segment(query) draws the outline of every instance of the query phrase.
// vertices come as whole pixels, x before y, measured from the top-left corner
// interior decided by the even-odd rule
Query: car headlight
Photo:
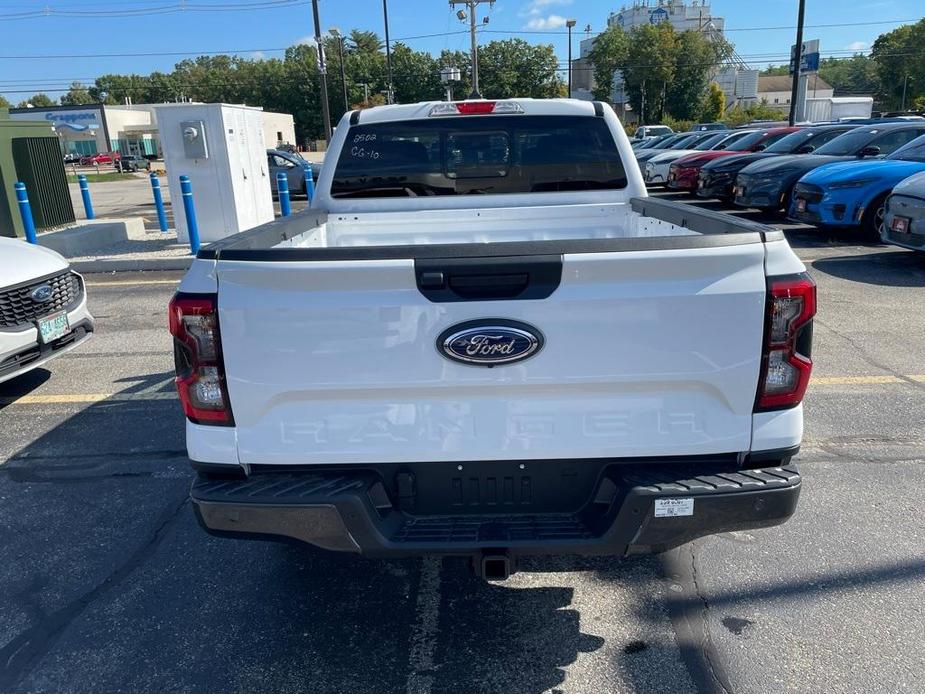
[[[828,187],[833,190],[860,188],[873,182],[876,179],[856,179],[847,181],[829,184]]]

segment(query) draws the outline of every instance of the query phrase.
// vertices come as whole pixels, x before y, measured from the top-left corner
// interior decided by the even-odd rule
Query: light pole
[[[326,68],[323,44],[320,28],[319,12],[318,7],[318,0],[312,0],[314,31],[316,45],[318,70],[320,80],[321,102],[326,141],[329,143],[332,136],[331,120],[326,78]]]
[[[387,92],[386,98],[388,104],[394,103],[394,89],[393,72],[390,45],[389,30],[389,25],[387,0],[383,0],[383,8],[385,35],[388,79]]]
[[[449,0],[450,7],[454,7],[459,4],[464,5],[469,9],[468,17],[470,25],[472,76],[472,91],[468,98],[473,99],[481,99],[482,97],[479,91],[478,52],[478,45],[476,33],[477,19],[477,11],[478,5],[486,3],[493,7],[495,0]],[[460,10],[456,13],[460,21],[464,21],[468,18],[465,10]]]
[[[904,77],[903,91],[902,96],[901,111],[905,112],[906,108],[907,90],[909,79],[908,73]]]
[[[791,94],[791,105],[789,117],[789,125],[793,126],[796,120],[799,85],[801,74],[801,65],[803,56],[802,52],[803,48],[803,35],[805,11],[805,0],[799,0],[798,20],[796,42],[794,53],[794,71]]]
[[[575,19],[567,19],[566,24],[568,31],[568,98],[572,97],[573,86],[572,67],[572,29],[577,23]]]
[[[346,79],[344,57],[344,46],[346,37],[341,34],[338,28],[334,27],[328,30],[332,36],[338,41],[340,68],[344,102],[344,106],[345,112],[350,110]]]
[[[446,66],[440,70],[440,75],[442,83],[444,84],[446,89],[447,101],[449,102],[453,101],[453,83],[460,81],[461,73],[459,68]]]

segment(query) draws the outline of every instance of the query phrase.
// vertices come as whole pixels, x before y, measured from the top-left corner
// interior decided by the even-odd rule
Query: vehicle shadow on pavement
[[[40,367],[0,384],[0,409],[8,405],[16,399],[28,395],[48,381],[51,377],[51,372],[45,369]]]
[[[816,270],[838,278],[855,282],[896,287],[925,287],[925,254],[909,251],[905,252],[886,251],[861,255],[849,255],[815,260],[812,264]]]

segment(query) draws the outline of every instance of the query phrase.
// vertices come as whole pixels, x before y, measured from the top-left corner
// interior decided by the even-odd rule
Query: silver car
[[[884,242],[919,251],[925,251],[925,171],[905,179],[895,186],[886,204],[886,215],[881,235]]]

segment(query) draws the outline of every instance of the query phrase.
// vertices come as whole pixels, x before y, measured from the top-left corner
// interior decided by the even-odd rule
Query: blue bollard
[[[287,217],[291,215],[291,211],[290,194],[288,184],[288,177],[286,173],[282,172],[278,172],[276,176],[278,193],[282,217]]]
[[[21,182],[16,182],[14,186],[25,231],[26,239],[30,244],[37,245],[37,236],[30,204],[25,184]]]
[[[199,232],[194,203],[191,182],[188,176],[181,175],[179,179],[184,208],[187,224],[191,254],[196,255],[200,249],[200,243]]]
[[[312,201],[315,193],[315,188],[312,169],[309,165],[305,170],[306,193],[309,204]]]
[[[77,177],[87,219],[90,220],[95,220],[95,215],[89,190],[88,183],[86,176],[80,173]]]
[[[160,231],[165,233],[169,230],[164,206],[162,193],[158,176],[156,172],[150,172],[150,178]]]

